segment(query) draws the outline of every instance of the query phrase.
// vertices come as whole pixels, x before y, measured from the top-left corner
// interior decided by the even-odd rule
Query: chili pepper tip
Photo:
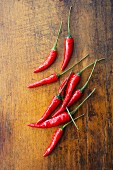
[[[27,88],[32,88],[34,86],[30,85],[27,85]]]
[[[27,126],[34,127],[35,127],[35,124],[31,123],[33,124],[27,124]]]
[[[37,69],[32,72],[36,73],[39,72],[37,70]]]
[[[43,157],[46,157],[48,155],[46,151],[43,155]]]

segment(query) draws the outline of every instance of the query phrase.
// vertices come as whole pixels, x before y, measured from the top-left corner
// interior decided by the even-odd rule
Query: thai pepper
[[[62,101],[62,90],[63,92],[65,88],[71,75],[72,71],[71,70],[70,74],[63,85],[58,94],[54,97],[53,98],[49,106],[43,115],[37,122],[37,124],[39,124],[46,120],[48,117],[49,115],[50,117],[50,115],[58,106]]]
[[[81,59],[81,60],[76,63],[71,67],[65,71],[59,74],[54,74],[50,75],[50,76],[38,81],[38,82],[33,83],[27,86],[28,88],[32,88],[47,84],[49,84],[57,81],[61,76],[67,72],[72,69],[83,60],[87,57],[88,57],[89,54],[86,55],[86,56]]]
[[[72,7],[71,5],[69,12],[68,19],[68,36],[65,38],[64,43],[64,58],[61,69],[63,71],[67,65],[70,59],[73,52],[74,44],[74,40],[71,35],[70,32],[70,14]]]
[[[63,134],[65,127],[69,125],[69,124],[73,122],[71,121],[67,123],[60,128],[57,129],[54,134],[52,138],[52,140],[50,144],[47,148],[43,155],[44,157],[49,155],[53,150],[61,138]],[[75,118],[73,119],[76,120],[85,115],[83,114]]]
[[[67,112],[63,112],[63,113],[53,118],[47,120],[40,124],[35,123],[29,124],[28,125],[28,126],[36,128],[49,128],[57,126],[67,122],[70,121],[70,117],[68,113]],[[95,89],[83,100],[83,102],[77,106],[75,110],[71,111],[70,114],[73,115],[83,104],[90,96],[94,93]]]
[[[57,38],[55,43],[49,54],[48,58],[44,61],[44,63],[34,70],[34,74],[35,73],[42,71],[46,69],[50,66],[52,65],[52,64],[55,60],[57,56],[57,45],[59,36],[61,32],[62,24],[62,23],[61,21],[60,28],[59,29]]]

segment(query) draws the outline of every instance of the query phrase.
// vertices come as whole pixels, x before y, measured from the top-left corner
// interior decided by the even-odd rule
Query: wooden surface
[[[1,84],[0,89],[0,164],[1,170],[85,170],[109,170],[113,169],[113,124],[112,120],[113,100],[113,20],[113,1],[111,0],[58,0],[4,0],[0,2],[0,80]],[[56,128],[48,129],[35,129],[25,126],[29,123],[36,122],[44,112],[53,97],[57,92],[60,81],[62,81],[66,75],[62,77],[59,81],[53,84],[33,89],[27,89],[26,86],[30,83],[41,79],[55,72],[60,72],[60,69],[63,58],[63,42],[64,38],[67,34],[67,17],[69,8],[72,4],[73,8],[71,15],[71,33],[75,40],[75,50],[68,67],[79,60],[82,57],[88,53],[90,53],[90,57],[83,62],[73,70],[76,72],[97,58],[105,57],[106,60],[98,64],[91,80],[86,90],[82,99],[73,106],[76,107],[95,86],[96,92],[83,106],[77,113],[76,116],[86,112],[85,117],[77,121],[80,130],[77,132],[73,124],[67,127],[61,140],[51,155],[45,158],[42,155],[49,143]],[[63,28],[58,45],[58,57],[55,63],[47,70],[41,73],[34,74],[33,69],[40,65],[45,59],[53,45],[61,19],[63,22]],[[81,81],[78,87],[82,87],[86,80],[91,70],[91,68],[82,74]]]

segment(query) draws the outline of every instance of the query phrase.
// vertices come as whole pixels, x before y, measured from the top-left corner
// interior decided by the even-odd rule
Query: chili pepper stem
[[[60,76],[61,76],[67,72],[72,69],[83,60],[89,56],[89,54],[86,55],[86,56],[81,59],[81,60],[76,63],[71,67],[65,71],[60,74],[57,75]]]
[[[94,71],[96,65],[98,60],[97,59],[94,63],[93,69],[92,70],[88,79],[84,85],[80,90],[82,92],[83,92],[90,80]]]
[[[70,112],[68,108],[66,106],[66,109],[73,123],[77,129],[78,131],[78,127],[74,121],[73,117],[72,117]]]
[[[62,26],[62,20],[60,26],[58,33],[55,43],[52,49],[53,50],[57,50],[57,45],[59,37],[61,32]]]
[[[83,104],[94,92],[96,89],[94,88],[92,92],[82,101],[83,102],[79,104],[76,108],[76,109],[71,112],[71,115],[73,115]]]
[[[68,18],[68,36],[66,37],[71,38],[70,31],[70,15],[72,7],[71,5],[70,8]]]
[[[73,122],[71,121],[65,124],[61,127],[62,130],[71,123]],[[73,119],[75,120],[79,119],[81,117],[85,115],[83,114]]]
[[[78,73],[79,75],[89,67],[93,65],[94,63],[93,61],[92,63],[88,65],[84,68]],[[97,62],[100,62],[101,60],[105,60],[105,58],[100,58],[102,59],[97,60]]]

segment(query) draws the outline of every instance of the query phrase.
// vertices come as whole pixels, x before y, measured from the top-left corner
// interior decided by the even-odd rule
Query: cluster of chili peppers
[[[64,58],[61,69],[63,71],[67,65],[68,64],[73,52],[74,44],[74,40],[71,35],[70,32],[70,14],[72,7],[71,5],[69,12],[68,19],[68,35],[64,40]],[[56,41],[47,58],[44,62],[44,63],[34,70],[34,73],[40,72],[46,69],[51,66],[54,62],[57,56],[57,45],[58,41],[62,28],[62,20],[60,26],[58,33],[58,37],[57,35]]]
[[[78,130],[78,127],[75,122],[75,120],[79,119],[81,117],[85,115],[83,114],[77,117],[73,118],[73,116],[89,97],[94,93],[95,89],[76,107],[73,111],[70,111],[70,106],[71,106],[76,102],[77,102],[82,95],[90,80],[94,71],[95,67],[97,63],[98,62],[104,59],[105,58],[102,58],[98,60],[96,60],[88,65],[80,71],[76,73],[74,73],[72,69],[90,55],[88,54],[81,59],[71,67],[65,71],[63,71],[67,65],[70,59],[73,52],[74,44],[74,40],[70,34],[70,14],[72,7],[70,7],[68,18],[68,36],[65,38],[64,43],[64,58],[61,69],[63,72],[59,74],[52,74],[49,76],[37,82],[28,85],[28,88],[32,88],[52,83],[57,81],[59,78],[70,70],[71,70],[70,74],[66,77],[60,85],[58,90],[58,94],[55,95],[47,109],[39,120],[35,123],[28,124],[28,126],[36,128],[49,128],[64,124],[62,127],[57,129],[54,134],[52,140],[50,144],[43,155],[44,156],[46,156],[50,154],[55,147],[62,136],[64,130],[72,121],[74,125]],[[40,66],[36,69],[33,71],[36,73],[44,70],[51,66],[55,60],[57,56],[57,45],[58,41],[61,31],[62,26],[62,22],[61,22],[56,41],[52,49],[51,50],[49,55],[45,62]],[[79,82],[81,78],[82,73],[88,68],[90,67],[93,66],[92,70],[84,86],[79,89],[76,89],[76,87]],[[58,110],[51,116],[51,115],[58,107]],[[52,117],[48,119],[49,115]]]

